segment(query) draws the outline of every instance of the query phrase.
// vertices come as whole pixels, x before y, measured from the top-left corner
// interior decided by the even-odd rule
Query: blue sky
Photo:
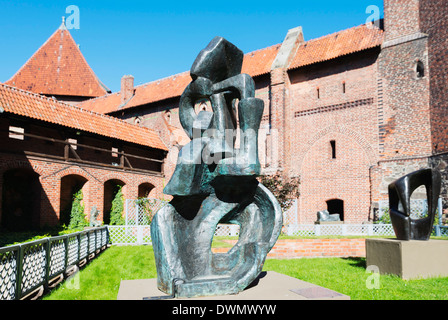
[[[382,16],[383,0],[328,0],[286,1],[282,0],[266,1],[241,0],[213,1],[106,1],[102,0],[38,1],[8,1],[0,0],[0,83],[8,80],[54,32],[60,26],[62,16],[70,18],[72,12],[66,13],[66,8],[71,5],[76,5],[79,9],[79,29],[69,30],[79,46],[87,61],[102,82],[114,92],[119,90],[121,77],[126,74],[133,74],[136,86],[188,70],[199,52],[215,35],[223,36],[246,53],[282,42],[288,30],[298,26],[303,26],[305,41],[365,23],[370,14],[365,11],[371,5],[378,6]]]

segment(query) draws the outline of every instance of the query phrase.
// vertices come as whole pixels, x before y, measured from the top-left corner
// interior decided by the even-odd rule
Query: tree
[[[117,188],[118,190],[112,202],[112,206],[110,214],[110,225],[121,225],[125,224],[125,219],[123,218],[124,202],[122,190],[122,186],[118,185]]]
[[[299,192],[300,178],[298,177],[284,177],[281,173],[277,171],[274,175],[261,175],[258,180],[268,189],[272,192],[279,202],[283,211],[284,211],[290,208],[294,201],[294,200],[298,198],[300,194]]]
[[[88,224],[84,211],[83,196],[82,189],[80,189],[80,190],[74,193],[73,198],[70,216],[70,220],[68,228],[71,229],[81,228],[87,226]]]

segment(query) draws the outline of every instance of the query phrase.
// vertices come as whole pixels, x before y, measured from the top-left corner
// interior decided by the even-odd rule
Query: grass
[[[372,273],[367,273],[365,258],[305,258],[286,260],[268,259],[265,264],[264,271],[274,271],[336,291],[350,296],[352,300],[448,300],[448,278],[437,278],[418,280],[403,280],[397,276],[389,275],[380,275],[378,281],[379,289],[369,289],[367,284],[374,284],[374,277]]]
[[[103,252],[69,281],[64,282],[60,285],[48,295],[43,298],[45,300],[116,300],[121,280],[147,279],[157,277],[153,251],[151,246],[112,246]]]
[[[448,278],[437,278],[422,280],[413,280],[405,281],[396,276],[380,275],[379,280],[379,289],[368,289],[366,283],[370,282],[372,274],[366,273],[364,258],[305,258],[286,260],[268,259],[264,267],[264,271],[274,271],[325,287],[350,296],[352,300],[448,300]],[[75,286],[74,280],[65,282],[42,299],[46,300],[116,300],[121,280],[145,279],[157,277],[153,251],[151,246],[113,246],[105,251],[77,274],[78,279]]]

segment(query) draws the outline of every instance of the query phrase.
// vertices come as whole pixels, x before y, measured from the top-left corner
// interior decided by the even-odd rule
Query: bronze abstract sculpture
[[[431,169],[422,169],[407,175],[397,180],[389,185],[389,202],[390,216],[394,231],[398,240],[429,240],[433,227],[439,194],[441,189],[441,175],[437,170]],[[428,214],[426,218],[416,219],[411,218],[411,196],[414,190],[423,185],[426,187],[428,210]]]
[[[181,149],[173,175],[163,192],[173,196],[172,201],[156,213],[151,225],[151,233],[157,269],[158,289],[175,297],[187,297],[234,294],[243,290],[253,282],[261,272],[266,256],[277,240],[282,226],[282,211],[277,200],[256,178],[260,173],[260,164],[258,158],[258,131],[264,107],[263,101],[255,97],[255,87],[253,79],[248,74],[240,74],[244,55],[238,48],[223,38],[217,36],[199,54],[190,71],[192,80],[181,96],[179,111],[180,121],[191,141]],[[236,224],[240,226],[239,241],[229,252],[224,254],[212,254],[211,243],[218,223]],[[202,111],[197,114],[194,109],[195,103],[202,99],[208,99],[214,112]],[[238,132],[240,137],[240,148],[234,148]]]

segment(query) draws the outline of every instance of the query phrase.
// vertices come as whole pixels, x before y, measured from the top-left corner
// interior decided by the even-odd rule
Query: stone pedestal
[[[284,300],[350,300],[349,296],[291,277],[276,272],[270,271],[268,272],[262,272],[256,280],[245,290],[237,294],[231,295],[190,298],[188,300]],[[122,280],[118,294],[117,300],[141,300],[144,298],[167,295],[157,289],[157,279],[153,279],[131,280]],[[177,300],[186,300],[188,299],[174,299]]]
[[[315,221],[315,225],[340,225],[345,223],[342,221]]]
[[[442,240],[436,240],[422,241],[412,240],[408,241],[393,239],[366,239],[366,266],[377,266],[380,274],[392,274],[397,275],[403,279],[407,280],[411,279],[428,278],[442,276],[448,277],[448,241]]]

